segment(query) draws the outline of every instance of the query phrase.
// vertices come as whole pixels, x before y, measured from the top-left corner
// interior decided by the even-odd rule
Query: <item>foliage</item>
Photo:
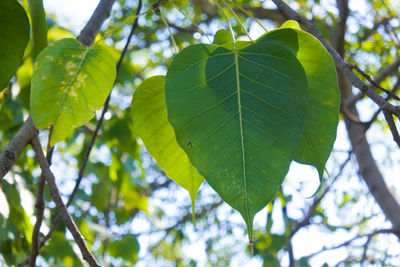
[[[77,193],[70,205],[69,210],[90,250],[102,265],[121,266],[145,265],[202,266],[219,266],[233,264],[231,259],[239,255],[247,257],[253,253],[264,266],[284,265],[285,257],[306,266],[313,265],[313,253],[304,253],[293,256],[294,237],[307,225],[315,224],[334,234],[343,229],[349,232],[358,226],[356,239],[366,237],[365,252],[376,233],[365,234],[371,214],[354,214],[349,222],[339,213],[350,210],[366,195],[361,189],[349,192],[350,188],[332,189],[334,183],[350,160],[333,154],[328,162],[335,141],[341,101],[335,67],[330,55],[319,41],[293,21],[282,23],[278,17],[262,17],[261,11],[280,12],[259,1],[248,0],[236,1],[143,1],[145,11],[136,16],[134,12],[141,1],[120,1],[112,13],[110,22],[104,25],[94,45],[86,46],[80,43],[69,30],[61,26],[55,15],[43,26],[45,15],[40,9],[42,1],[29,1],[22,6],[15,0],[5,0],[0,3],[0,146],[3,150],[29,114],[38,129],[41,143],[53,148],[52,169],[65,200],[75,185]],[[15,265],[27,259],[31,253],[35,219],[39,213],[36,192],[40,192],[41,171],[35,152],[27,148],[9,174],[0,181],[0,197],[4,196],[8,207],[0,208],[0,265]],[[81,266],[80,253],[76,248],[76,240],[70,240],[65,223],[56,224],[59,206],[45,189],[44,219],[38,239],[43,240],[48,228],[55,227],[47,245],[41,249],[36,263],[45,265]],[[364,41],[359,41],[370,27],[359,25],[364,30],[345,37],[346,56],[357,63],[364,54],[372,55],[374,60],[365,62],[365,68],[375,75],[381,65],[393,64],[398,24],[386,22],[385,27],[391,32],[384,34],[376,30]],[[336,13],[325,8],[326,1],[296,1],[301,14],[309,15],[327,38],[340,24]],[[311,200],[307,200],[298,181],[303,181],[304,174],[287,174],[294,161],[315,167],[321,184]],[[394,19],[396,15],[392,3],[364,2],[373,11],[375,21],[386,18]],[[205,255],[187,255],[185,249],[199,243],[204,247]],[[138,24],[130,44],[121,54],[120,49],[129,40],[130,25],[138,17]],[[332,223],[331,208],[323,204],[330,201],[343,221]],[[365,256],[350,248],[345,261],[350,261],[355,254],[359,261],[366,261]],[[236,211],[240,213],[247,227],[251,250],[246,249],[245,229]],[[268,217],[261,227],[256,215],[262,209]],[[394,76],[383,80],[382,85],[390,88],[395,84]],[[371,253],[371,263],[383,257],[378,253]],[[191,202],[180,190],[176,184],[188,190]],[[259,27],[257,38],[253,38],[254,27]],[[265,27],[274,29],[265,33]],[[281,212],[279,219],[273,214]]]

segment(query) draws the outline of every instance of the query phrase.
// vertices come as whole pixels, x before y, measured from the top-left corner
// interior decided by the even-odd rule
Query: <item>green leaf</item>
[[[220,45],[226,44],[229,43],[233,43],[233,41],[231,33],[229,31],[222,29],[217,31],[214,37],[213,44]]]
[[[136,90],[132,100],[132,114],[133,120],[138,136],[140,136],[147,150],[154,158],[162,169],[164,170],[168,177],[187,190],[188,190],[192,201],[192,209],[194,217],[194,205],[197,192],[204,179],[192,165],[186,154],[177,143],[174,131],[168,120],[167,109],[165,99],[165,76],[155,76],[149,78],[142,83]],[[191,149],[191,143],[188,142],[184,145]]]
[[[94,110],[101,107],[112,89],[116,74],[115,62],[112,57],[103,49],[98,46],[88,47],[81,45],[76,39],[62,39],[50,45],[38,56],[31,84],[31,97],[30,101],[32,117],[37,127],[42,128],[52,125],[53,131],[50,143],[53,144],[73,134],[74,129],[82,125],[91,119],[94,115]]]
[[[293,20],[289,20],[285,22],[281,25],[280,29],[281,28],[289,28],[294,29],[301,30],[301,29],[298,22]]]
[[[253,216],[273,199],[287,172],[300,139],[306,120],[308,99],[307,82],[304,71],[299,62],[289,50],[272,42],[258,42],[234,51],[219,46],[201,44],[187,47],[176,56],[168,70],[166,82],[166,96],[169,119],[175,130],[178,142],[188,155],[192,163],[208,182],[226,202],[241,213],[247,225],[251,241]]]
[[[2,187],[5,193],[7,200],[9,208],[10,213],[8,218],[21,233],[23,233],[28,243],[32,243],[32,235],[33,227],[30,222],[29,217],[21,205],[21,198],[18,190],[15,184],[10,184],[6,181],[3,178],[0,182],[0,187]]]
[[[74,252],[70,243],[66,238],[63,232],[57,231],[55,231],[52,236],[52,237],[49,242],[49,243],[44,250],[44,253],[56,259],[58,263],[62,262],[64,267],[65,266],[82,266],[79,259]]]
[[[139,244],[135,235],[129,234],[123,236],[121,240],[114,241],[110,243],[107,249],[108,253],[112,256],[116,258],[120,257],[125,260],[130,262],[132,267],[137,260],[139,258],[137,257],[139,252]]]
[[[23,7],[15,0],[2,0],[0,3],[0,91],[2,91],[7,85],[11,78],[15,73],[24,54],[25,48],[29,40],[29,21]]]
[[[296,152],[295,160],[300,163],[308,164],[316,167],[321,181],[323,174],[326,162],[331,152],[336,136],[336,132],[339,119],[339,110],[340,98],[335,67],[331,57],[319,41],[311,35],[299,29],[298,23],[294,21],[287,21],[281,27],[292,27],[292,29],[279,29],[268,33],[261,38],[268,42],[275,41],[287,47],[297,58],[305,70],[308,85],[309,95],[308,115],[304,132],[298,148]]]

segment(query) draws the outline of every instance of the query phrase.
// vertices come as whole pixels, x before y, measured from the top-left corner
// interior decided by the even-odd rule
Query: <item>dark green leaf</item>
[[[166,88],[166,96],[169,119],[175,130],[178,142],[188,155],[192,163],[224,200],[241,213],[248,227],[250,240],[252,240],[252,224],[254,215],[273,199],[287,172],[299,142],[306,121],[308,99],[307,82],[304,71],[299,62],[289,50],[272,42],[262,41],[233,51],[214,45],[194,45],[186,48],[177,55],[167,73]]]
[[[7,85],[11,77],[14,75],[23,56],[25,48],[29,40],[29,21],[25,12],[21,5],[15,0],[1,0],[0,3],[0,91],[2,91]]]
[[[297,22],[291,21],[287,21],[281,27],[291,27],[272,31],[263,36],[261,40],[270,41],[275,41],[287,47],[297,58],[303,67],[306,74],[309,93],[308,115],[304,132],[298,148],[296,152],[295,160],[300,163],[310,164],[316,167],[321,180],[323,174],[326,162],[331,152],[336,137],[336,133],[339,117],[339,110],[340,96],[337,81],[336,71],[331,57],[319,41],[311,35],[299,29]]]

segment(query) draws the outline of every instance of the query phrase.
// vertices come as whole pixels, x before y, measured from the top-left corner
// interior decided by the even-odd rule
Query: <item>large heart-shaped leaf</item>
[[[199,188],[204,179],[192,165],[186,154],[177,143],[174,131],[168,120],[166,103],[165,102],[165,76],[155,76],[149,78],[142,83],[136,90],[132,100],[132,114],[135,127],[137,133],[141,138],[148,151],[154,158],[167,175],[178,184],[189,191],[192,202],[192,210],[194,216],[194,204],[196,195]],[[186,146],[191,147],[190,142]]]
[[[326,162],[331,152],[336,136],[336,131],[339,119],[339,110],[340,98],[335,67],[331,57],[322,45],[316,38],[300,29],[298,23],[294,21],[289,21],[282,25],[283,28],[270,32],[260,38],[261,43],[264,40],[268,42],[275,41],[289,49],[297,58],[305,70],[308,84],[309,94],[308,114],[305,129],[299,145],[296,152],[295,159],[298,162],[312,165],[316,167],[321,180]]]
[[[52,125],[53,131],[50,143],[53,144],[71,135],[75,128],[82,125],[91,119],[94,115],[94,110],[100,108],[105,101],[113,86],[116,74],[115,61],[111,55],[99,46],[87,47],[80,44],[77,40],[68,38],[57,41],[50,45],[38,56],[35,67],[35,71],[32,77],[31,86],[31,97],[30,102],[32,117],[36,126],[42,128]]]
[[[0,3],[0,91],[6,87],[10,79],[15,73],[18,67],[29,39],[29,21],[23,7],[15,0],[1,0]]]
[[[272,42],[263,41],[237,49],[231,50],[214,45],[193,45],[182,50],[174,59],[167,73],[166,86],[166,96],[169,119],[175,130],[178,142],[188,155],[192,163],[208,182],[226,202],[241,213],[247,225],[250,239],[252,241],[252,224],[254,215],[273,199],[286,174],[300,140],[306,122],[308,98],[307,82],[303,68],[293,54],[287,49]]]

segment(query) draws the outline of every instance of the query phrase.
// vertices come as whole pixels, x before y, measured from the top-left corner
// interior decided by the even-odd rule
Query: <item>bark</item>
[[[31,143],[42,171],[42,175],[44,176],[49,187],[50,194],[52,199],[56,204],[57,209],[61,215],[61,217],[66,226],[72,235],[82,254],[84,260],[89,263],[90,266],[94,266],[96,267],[100,266],[86,245],[85,241],[69,212],[61,197],[61,195],[56,184],[55,178],[50,169],[48,163],[44,154],[39,140],[36,134]]]
[[[15,162],[19,157],[26,147],[31,141],[36,134],[36,129],[33,122],[30,116],[24,123],[21,127],[17,133],[0,154],[0,178],[3,178],[11,169]]]
[[[99,31],[101,26],[104,22],[110,15],[112,7],[115,1],[116,0],[104,0],[100,1],[94,12],[88,22],[82,30],[80,34],[77,38],[83,45],[89,46],[93,44],[95,38]]]

